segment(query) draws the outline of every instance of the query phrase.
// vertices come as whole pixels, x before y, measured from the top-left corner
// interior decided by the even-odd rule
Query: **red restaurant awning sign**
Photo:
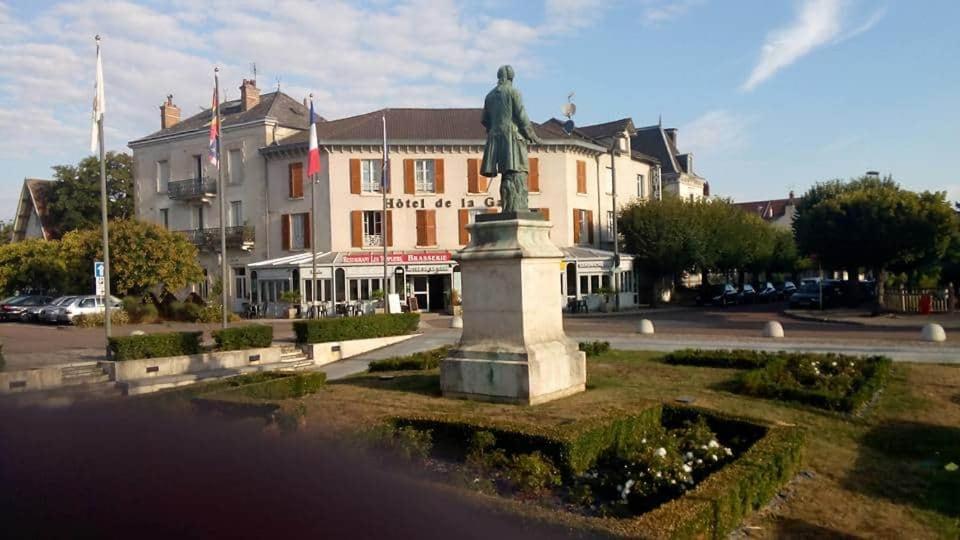
[[[388,253],[387,258],[387,264],[419,263],[430,263],[447,262],[451,260],[451,252],[435,252],[433,253]],[[345,264],[383,264],[383,255],[378,253],[358,253],[356,254],[346,254],[341,257],[340,263]]]

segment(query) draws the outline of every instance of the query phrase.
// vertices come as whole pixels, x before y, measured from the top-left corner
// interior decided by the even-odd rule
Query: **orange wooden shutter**
[[[311,248],[312,236],[312,222],[310,213],[304,213],[304,248]]]
[[[392,210],[386,210],[386,222],[385,226],[387,247],[393,247],[393,239]]]
[[[468,244],[470,239],[469,232],[466,227],[469,223],[469,210],[465,209],[461,209],[458,211],[459,231],[459,244],[464,245]]]
[[[475,158],[469,158],[467,161],[467,189],[468,193],[480,193],[479,184],[479,160]]]
[[[437,244],[436,235],[436,210],[428,210],[426,213],[426,233],[427,245],[433,246]]]
[[[351,243],[352,247],[363,247],[363,234],[362,211],[356,210],[358,211],[351,211]]]
[[[573,244],[580,244],[581,230],[581,215],[579,209],[573,209]]]
[[[349,165],[350,177],[350,192],[353,194],[360,194],[362,190],[361,187],[361,163],[360,159],[350,159]]]
[[[289,198],[303,198],[303,164],[298,162],[289,164]]]
[[[414,160],[410,159],[404,159],[404,194],[415,194],[416,190],[414,168]]]
[[[537,210],[539,211],[541,215],[543,215],[545,221],[549,221],[550,219],[550,209],[548,208],[541,208]]]
[[[577,193],[587,193],[586,172],[586,162],[578,159],[577,164]]]
[[[283,250],[290,250],[290,236],[291,222],[289,214],[283,214],[281,217],[281,225],[282,247]]]
[[[417,245],[420,246],[426,245],[426,237],[425,210],[417,210],[416,213],[417,241]]]
[[[588,238],[588,243],[592,245],[594,241],[594,230],[593,211],[586,211],[586,215]]]
[[[435,193],[441,194],[444,193],[444,159],[435,159],[434,162],[435,184]]]
[[[540,192],[539,179],[539,158],[529,158],[528,187],[528,192]]]

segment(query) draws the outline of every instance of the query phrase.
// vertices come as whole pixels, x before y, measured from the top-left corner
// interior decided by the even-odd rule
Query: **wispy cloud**
[[[743,148],[748,144],[749,130],[754,118],[722,109],[717,109],[705,113],[679,128],[680,145],[683,150],[692,152],[699,155],[718,155]]]
[[[799,5],[796,16],[788,25],[774,30],[769,33],[761,49],[760,59],[740,89],[750,91],[799,59],[824,46],[840,42],[865,32],[874,26],[886,13],[882,8],[874,12],[863,22],[851,30],[847,30],[846,26],[852,16],[853,4],[850,0],[803,0]]]
[[[704,2],[706,0],[644,0],[641,15],[642,22],[647,25],[656,25],[682,16],[687,13],[690,9]]]

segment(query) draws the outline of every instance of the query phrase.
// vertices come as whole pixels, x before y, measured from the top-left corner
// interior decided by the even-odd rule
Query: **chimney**
[[[663,130],[664,131],[668,139],[674,148],[678,147],[677,146],[677,128],[668,128]]]
[[[790,190],[788,196],[788,198],[791,204],[792,204],[795,197],[795,194],[793,190]]]
[[[256,86],[256,81],[251,79],[244,79],[243,83],[240,87],[242,108],[243,111],[247,111],[258,105],[260,98],[260,94],[259,90]]]
[[[161,112],[161,129],[169,128],[177,124],[180,120],[180,108],[173,103],[173,95],[169,94],[167,97],[167,101],[159,107]]]

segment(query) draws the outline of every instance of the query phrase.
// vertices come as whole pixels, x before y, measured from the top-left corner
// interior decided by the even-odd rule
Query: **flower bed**
[[[403,457],[431,455],[421,462],[446,476],[447,481],[507,499],[508,508],[551,521],[576,522],[583,527],[618,536],[665,538],[722,537],[735,528],[747,513],[762,506],[799,468],[804,432],[794,427],[775,427],[702,409],[654,406],[632,415],[617,413],[552,427],[501,423],[484,419],[439,417],[395,417],[380,448],[403,449]],[[517,499],[536,502],[533,512],[528,505],[515,506]]]
[[[882,356],[858,357],[831,354],[819,355],[787,355],[768,362],[764,368],[742,373],[735,380],[736,391],[743,394],[781,400],[792,401],[834,411],[853,412],[870,400],[883,386],[888,378],[892,363],[890,359]]]

